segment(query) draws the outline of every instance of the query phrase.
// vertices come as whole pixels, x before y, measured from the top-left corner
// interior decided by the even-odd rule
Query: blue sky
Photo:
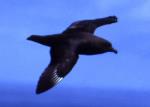
[[[149,90],[150,88],[149,82],[150,68],[149,66],[150,62],[149,57],[150,59],[150,35],[149,37],[150,32],[149,27],[150,29],[150,13],[149,15],[150,7],[150,1],[148,0],[127,0],[119,0],[115,1],[109,0],[62,0],[61,1],[55,0],[20,0],[22,1],[14,0],[0,0],[0,38],[0,50],[1,48],[0,56],[1,62],[0,71],[0,83],[3,84],[7,83],[14,84],[36,84],[39,77],[41,73],[45,68],[49,62],[49,48],[38,44],[27,41],[26,38],[32,34],[38,34],[42,35],[59,33],[63,31],[66,27],[74,21],[84,19],[91,19],[115,15],[118,17],[118,23],[111,25],[102,27],[98,29],[95,34],[98,36],[100,36],[112,41],[113,46],[120,52],[116,55],[111,53],[93,56],[81,56],[78,62],[72,71],[63,81],[60,85],[66,86],[77,87],[84,87],[107,88],[112,88],[142,90]]]

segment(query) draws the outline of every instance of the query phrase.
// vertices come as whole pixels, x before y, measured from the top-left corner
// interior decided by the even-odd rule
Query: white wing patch
[[[55,85],[56,84],[62,80],[63,78],[64,77],[59,77],[57,73],[57,69],[56,67],[52,74],[52,78],[50,79],[55,80],[53,81]]]

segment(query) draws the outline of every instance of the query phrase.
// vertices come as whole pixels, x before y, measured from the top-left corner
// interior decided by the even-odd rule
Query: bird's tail
[[[31,36],[26,39],[32,41],[33,41],[43,45],[50,46],[52,46],[54,43],[55,45],[56,37],[52,36],[45,36],[35,35],[31,35]]]

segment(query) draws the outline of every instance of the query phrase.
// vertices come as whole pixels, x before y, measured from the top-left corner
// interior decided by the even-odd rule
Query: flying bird
[[[73,23],[61,33],[57,34],[47,35],[39,36],[41,35],[32,35],[26,39],[32,41],[33,41],[49,47],[51,47],[50,52],[51,57],[51,61],[47,67],[41,75],[38,82],[36,90],[36,93],[39,94],[48,90],[53,87],[58,83],[71,71],[73,67],[77,62],[78,58],[79,60],[79,55],[91,55],[100,54],[104,53],[109,52],[117,53],[117,50],[113,48],[111,43],[107,40],[97,36],[94,33],[97,28],[104,25],[111,24],[117,22],[117,17],[115,16],[110,16],[108,17],[101,18],[90,20],[85,20],[77,21]]]

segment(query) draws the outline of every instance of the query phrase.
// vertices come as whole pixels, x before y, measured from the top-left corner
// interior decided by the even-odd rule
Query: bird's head
[[[108,52],[112,52],[116,54],[119,52],[114,48],[113,47],[111,43],[109,42],[105,42],[104,47],[105,51]]]

